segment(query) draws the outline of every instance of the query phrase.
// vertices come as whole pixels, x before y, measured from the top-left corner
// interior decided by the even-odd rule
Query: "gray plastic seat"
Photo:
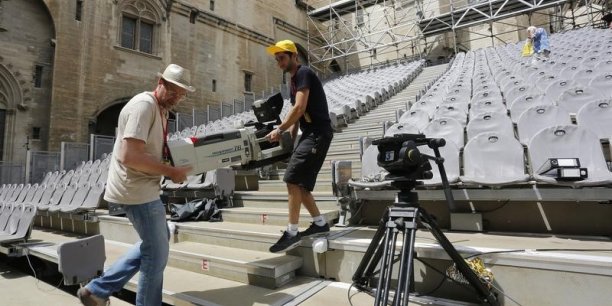
[[[27,199],[23,202],[28,205],[32,205],[38,207],[38,206],[45,191],[47,187],[43,184],[39,185],[38,185],[31,199],[25,198]]]
[[[465,147],[463,156],[464,174],[461,178],[461,181],[468,184],[474,184],[490,186],[496,186],[519,183],[527,181],[529,177],[525,172],[524,163],[524,152],[523,147],[513,136],[501,134],[493,132],[486,132],[479,134],[470,140]]]
[[[459,163],[460,149],[451,141],[447,141],[445,146],[439,148],[441,157],[444,157],[444,165],[448,181],[452,184],[458,182],[460,177],[460,161]],[[425,186],[434,186],[441,185],[442,181],[438,167],[436,163],[432,161],[430,161],[433,177],[429,180],[423,180]],[[435,156],[434,150],[426,146],[421,146],[418,148],[421,153],[430,155],[431,156]]]
[[[604,185],[612,183],[612,174],[608,169],[599,138],[596,134],[585,128],[573,125],[563,125],[559,126],[554,126],[543,129],[534,136],[529,143],[528,148],[532,173],[534,178],[538,181],[554,184],[574,186],[587,186]],[[581,166],[588,169],[588,178],[582,181],[570,182],[560,182],[550,177],[541,175],[535,172],[550,158],[560,158],[558,157],[571,158],[578,158]]]
[[[37,211],[36,207],[29,205],[19,205],[18,208],[21,212],[17,229],[14,234],[8,235],[0,235],[0,242],[5,243],[9,242],[16,241],[26,240],[29,234],[30,228],[32,224]]]
[[[610,101],[596,101],[585,104],[577,113],[576,119],[578,126],[585,128],[593,132],[601,139],[608,139],[612,138],[612,109]]]
[[[73,176],[75,175],[75,171],[73,170],[69,170],[61,179],[59,183],[60,184],[69,185],[71,181]]]
[[[49,212],[55,212],[60,211],[62,207],[66,207],[69,206],[73,198],[77,191],[77,185],[70,185],[65,187],[65,189],[61,197],[61,200],[56,204],[58,205],[53,205],[53,203],[48,207]]]
[[[8,222],[8,221],[14,210],[17,205],[11,203],[8,203],[4,204],[3,208],[0,212],[0,233],[4,233],[4,231]]]
[[[571,124],[571,118],[568,112],[563,108],[553,105],[543,105],[539,106],[535,106],[528,109],[523,113],[517,122],[517,128],[519,139],[521,143],[527,145],[535,134],[536,134],[541,130],[548,127],[558,125],[566,125]]]
[[[504,113],[482,113],[475,117],[472,117],[470,121],[467,126],[467,133],[468,141],[472,139],[481,133],[488,132],[494,132],[498,134],[506,135],[514,137],[514,127],[512,122],[510,118]]]
[[[63,281],[65,285],[75,285],[85,283],[98,276],[102,275],[106,258],[104,238],[101,234],[91,237],[76,239],[62,243],[57,247],[58,261],[58,270],[63,276]]]
[[[10,212],[10,215],[6,216],[8,217],[5,221],[3,229],[1,233],[0,232],[0,237],[13,235],[17,233],[19,227],[19,223],[24,209],[24,204],[13,204],[11,208],[6,212]]]
[[[69,203],[64,205],[60,205],[60,211],[68,213],[77,211],[81,207],[85,200],[89,192],[90,188],[90,184],[84,184],[80,186],[75,186],[76,190],[72,198]]]
[[[108,168],[106,169],[101,169],[101,172],[99,177],[98,178],[97,182],[94,183],[99,183],[106,184],[108,176],[109,169]],[[95,184],[91,182],[90,182],[90,184]]]
[[[379,153],[378,149],[376,145],[369,145],[364,151],[362,156],[361,175],[363,181],[380,181],[384,180],[384,176],[388,173],[386,170],[379,166],[378,167],[377,158]]]
[[[24,184],[19,184],[13,189],[11,193],[9,193],[5,199],[5,201],[12,203],[15,203],[20,194],[24,187]]]
[[[90,185],[90,189],[88,194],[83,203],[79,208],[78,210],[92,210],[98,208],[100,201],[105,189],[105,187],[103,183],[97,183],[94,185]]]
[[[457,147],[462,148],[464,144],[464,127],[456,120],[452,118],[438,118],[431,121],[430,124],[423,129],[422,132],[426,137],[433,138],[444,138],[447,142],[453,142]]]
[[[593,88],[589,88],[585,86],[575,86],[564,91],[559,97],[557,101],[557,104],[567,110],[571,114],[575,114],[579,111],[581,107],[590,102],[606,99],[598,90]]]
[[[545,105],[554,105],[554,102],[549,99],[546,95],[542,94],[538,94],[534,95],[530,94],[526,94],[515,99],[510,110],[510,114],[511,118],[514,123],[518,122],[519,119],[523,112],[530,108],[534,106]]]
[[[403,124],[407,124],[415,127],[420,130],[429,124],[430,118],[426,111],[419,110],[410,111],[403,114],[399,119],[398,123]]]
[[[599,90],[599,92],[603,94],[606,98],[612,98],[612,90],[610,90],[612,87],[612,72],[604,72],[606,73],[601,73],[592,78],[592,79],[589,84],[589,87],[593,89]]]
[[[68,186],[64,185],[60,185],[55,188],[55,189],[52,196],[47,204],[41,207],[39,207],[39,210],[48,210],[52,207],[59,205],[64,193],[67,189]]]

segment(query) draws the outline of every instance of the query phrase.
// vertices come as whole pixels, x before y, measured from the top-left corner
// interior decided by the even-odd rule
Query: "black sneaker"
[[[302,237],[307,237],[313,235],[319,234],[326,233],[330,231],[330,227],[327,223],[323,226],[319,226],[312,222],[308,229],[300,233]]]
[[[300,244],[301,236],[302,235],[298,232],[295,236],[291,236],[287,231],[284,231],[283,234],[279,240],[275,244],[270,247],[269,251],[273,253],[276,253],[290,250],[296,247]]]

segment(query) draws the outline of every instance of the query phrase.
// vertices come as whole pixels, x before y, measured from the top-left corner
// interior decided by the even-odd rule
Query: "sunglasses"
[[[183,100],[186,96],[186,92],[179,92],[175,89],[171,88],[174,87],[167,82],[164,82],[164,86],[166,89],[167,95],[171,97],[178,98],[181,100]]]
[[[275,56],[275,60],[278,62],[284,61],[284,60],[289,58],[289,56],[285,54],[281,55],[279,55]]]

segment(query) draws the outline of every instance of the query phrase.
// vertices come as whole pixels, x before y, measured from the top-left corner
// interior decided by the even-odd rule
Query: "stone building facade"
[[[189,68],[191,80],[197,91],[189,96],[175,111],[189,113],[193,108],[200,109],[239,97],[249,92],[257,93],[282,83],[283,77],[272,57],[266,54],[265,47],[277,40],[290,38],[303,46],[307,46],[307,19],[300,1],[250,0],[241,1],[186,0],[0,0],[0,133],[2,137],[2,161],[21,161],[25,159],[25,144],[29,138],[30,149],[58,151],[62,142],[88,142],[91,132],[112,135],[120,109],[134,94],[155,88],[158,73],[170,62]]]

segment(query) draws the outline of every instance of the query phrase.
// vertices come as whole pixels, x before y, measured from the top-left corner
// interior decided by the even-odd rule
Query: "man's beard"
[[[283,71],[286,73],[291,73],[292,69],[293,71],[294,63],[289,62],[285,70]]]
[[[172,100],[164,100],[166,101],[161,101],[160,104],[161,107],[167,110],[172,110],[177,103],[172,103]]]

